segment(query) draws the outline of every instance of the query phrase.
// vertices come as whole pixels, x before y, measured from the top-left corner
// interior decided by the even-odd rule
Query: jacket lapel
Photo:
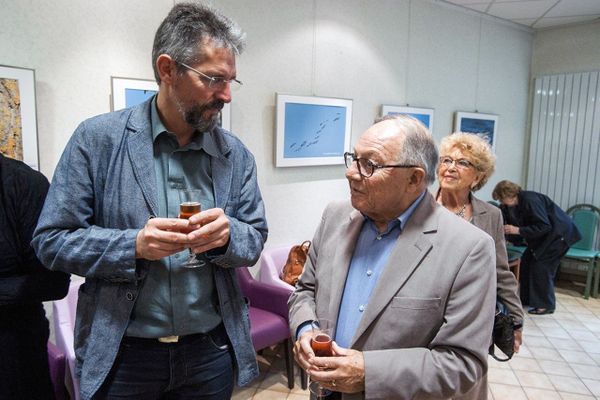
[[[129,158],[132,165],[133,172],[143,194],[145,200],[153,216],[158,215],[157,195],[156,186],[156,176],[154,168],[153,145],[151,126],[150,108],[152,101],[151,99],[133,109],[127,122],[126,130],[128,134],[127,145]]]
[[[353,210],[350,214],[346,227],[341,227],[340,232],[344,232],[343,235],[344,240],[340,240],[332,264],[336,266],[332,273],[331,286],[331,293],[328,316],[337,316],[339,311],[350,264],[356,243],[364,221],[364,217],[358,210]],[[337,324],[337,318],[332,318],[334,322],[334,332]]]
[[[424,198],[411,217],[401,234],[372,293],[365,311],[352,341],[352,347],[389,303],[415,271],[432,247],[431,242],[426,235],[437,231],[437,218],[433,215],[436,204],[432,196],[427,192]]]

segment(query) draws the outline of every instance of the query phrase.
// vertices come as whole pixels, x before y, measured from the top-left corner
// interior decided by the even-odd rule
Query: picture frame
[[[382,105],[381,117],[392,114],[401,114],[411,116],[422,122],[432,133],[433,129],[434,109],[430,108],[404,106],[386,105]]]
[[[31,69],[4,65],[0,65],[0,152],[8,157],[22,161],[35,170],[39,170],[39,157],[37,127],[35,89],[35,71]]]
[[[348,151],[350,144],[352,113],[352,100],[348,99],[324,97],[291,95],[276,93],[276,167],[288,167],[344,164],[344,152]]]
[[[117,77],[111,76],[111,111],[115,111],[136,105],[146,100],[158,92],[158,84],[153,80]],[[221,111],[219,125],[224,129],[231,130],[231,113],[230,104],[226,103]]]
[[[493,114],[465,112],[458,111],[455,113],[454,128],[454,132],[464,132],[477,134],[486,138],[494,152],[498,130],[498,115]]]
[[[111,88],[112,92],[111,111],[115,111],[133,106],[143,102],[158,92],[158,84],[153,80],[117,77],[111,76]]]

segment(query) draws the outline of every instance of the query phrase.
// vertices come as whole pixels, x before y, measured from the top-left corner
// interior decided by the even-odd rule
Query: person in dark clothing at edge
[[[67,293],[70,279],[68,274],[46,270],[36,256],[30,243],[49,186],[48,179],[22,162],[0,155],[0,378],[0,399],[12,399],[45,400],[54,398],[48,363],[47,343],[49,336],[49,325],[41,302],[63,298]]]
[[[497,184],[491,196],[502,203],[501,208],[505,222],[504,229],[506,235],[519,236],[525,240],[527,248],[521,259],[520,290],[521,304],[530,306],[528,313],[533,314],[550,314],[554,312],[556,304],[554,285],[555,277],[562,257],[568,251],[569,247],[581,239],[581,235],[571,218],[556,204],[546,195],[532,191],[522,190],[520,186],[507,180],[503,180]]]

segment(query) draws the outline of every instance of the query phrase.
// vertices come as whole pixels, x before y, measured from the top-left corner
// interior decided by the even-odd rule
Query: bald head
[[[396,162],[400,164],[418,165],[426,171],[426,181],[428,185],[435,181],[435,173],[438,160],[438,152],[435,143],[429,130],[418,120],[409,116],[398,114],[384,116],[377,120],[374,125],[365,132],[365,136],[368,133],[379,136],[382,140],[389,140],[394,144],[396,153]]]

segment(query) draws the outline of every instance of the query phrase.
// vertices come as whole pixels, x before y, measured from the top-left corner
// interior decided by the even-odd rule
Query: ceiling
[[[600,18],[600,0],[443,0],[449,3],[451,3],[489,15],[508,20],[536,29],[550,28],[554,27],[591,21]]]

